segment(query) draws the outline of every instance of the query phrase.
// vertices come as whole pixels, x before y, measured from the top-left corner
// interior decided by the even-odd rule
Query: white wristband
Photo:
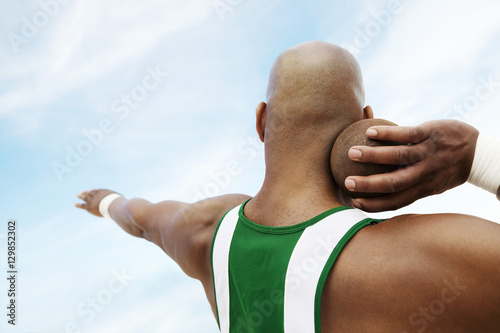
[[[477,140],[473,163],[468,180],[469,182],[490,192],[496,194],[500,184],[500,140],[496,139],[484,134],[480,133]]]
[[[101,200],[99,204],[99,211],[101,215],[105,218],[111,218],[110,214],[109,213],[109,208],[112,203],[117,199],[123,196],[117,193],[113,193],[106,196],[102,199]]]

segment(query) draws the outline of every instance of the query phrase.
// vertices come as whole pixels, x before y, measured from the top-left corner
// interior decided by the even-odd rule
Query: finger
[[[351,191],[373,193],[393,193],[401,191],[413,186],[422,180],[424,175],[425,169],[419,165],[414,165],[404,168],[398,169],[389,173],[366,176],[350,176],[346,178],[345,183],[346,188]]]
[[[87,204],[83,203],[75,203],[75,206],[78,208],[82,209],[87,210]]]
[[[358,198],[353,200],[353,206],[359,209],[361,209],[367,212],[377,212],[395,210],[409,205],[419,199],[431,195],[432,191],[427,184],[421,184],[419,185],[400,192],[395,193],[372,198]]]
[[[419,198],[410,197],[404,191],[401,193],[397,193],[368,199],[358,198],[353,201],[353,206],[364,211],[369,212],[375,212],[390,211],[399,209],[412,203]]]
[[[409,127],[405,126],[374,126],[367,129],[366,134],[369,138],[386,141],[393,141],[403,143],[418,143],[424,141],[430,137],[431,131],[429,127],[413,126]]]
[[[88,192],[86,191],[84,191],[82,192],[76,196],[82,200],[86,201],[86,200],[88,197]]]
[[[427,155],[425,150],[425,146],[416,144],[418,145],[388,146],[378,146],[374,147],[366,146],[354,146],[348,151],[348,155],[351,160],[359,162],[394,165],[406,165],[415,164],[425,159]]]

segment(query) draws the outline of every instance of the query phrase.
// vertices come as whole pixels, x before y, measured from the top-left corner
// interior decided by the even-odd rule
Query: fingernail
[[[362,209],[362,207],[360,203],[358,201],[354,200],[352,202],[353,207],[358,209]]]
[[[345,181],[345,186],[348,190],[353,191],[355,190],[355,185],[356,187],[355,181],[353,179],[347,178]]]
[[[366,134],[367,136],[371,137],[375,137],[379,134],[378,133],[375,129],[371,128],[369,128],[368,130],[367,128]]]
[[[361,158],[362,154],[363,153],[359,150],[355,148],[351,148],[348,152],[348,155],[351,160],[359,160]]]

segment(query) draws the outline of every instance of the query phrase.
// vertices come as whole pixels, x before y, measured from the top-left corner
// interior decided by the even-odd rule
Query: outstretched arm
[[[210,276],[210,249],[215,229],[219,221],[228,210],[242,203],[251,197],[246,195],[236,194],[231,194],[203,200],[192,204],[176,201],[164,201],[154,204],[146,200],[138,198],[128,199],[122,197],[113,201],[109,208],[109,212],[112,218],[123,230],[134,236],[144,238],[154,243],[164,250],[181,268],[189,276],[203,281]],[[99,203],[106,196],[115,192],[108,190],[85,191],[77,196],[85,202],[76,204],[77,207],[83,209],[96,216],[102,216],[99,211]]]

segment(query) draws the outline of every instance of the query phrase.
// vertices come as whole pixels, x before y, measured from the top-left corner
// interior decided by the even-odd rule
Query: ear
[[[373,119],[374,115],[373,116],[373,111],[371,107],[372,106],[367,105],[363,110],[363,119]]]
[[[261,141],[264,142],[265,132],[266,120],[266,116],[267,104],[263,102],[259,103],[256,109],[256,129],[258,134]]]

